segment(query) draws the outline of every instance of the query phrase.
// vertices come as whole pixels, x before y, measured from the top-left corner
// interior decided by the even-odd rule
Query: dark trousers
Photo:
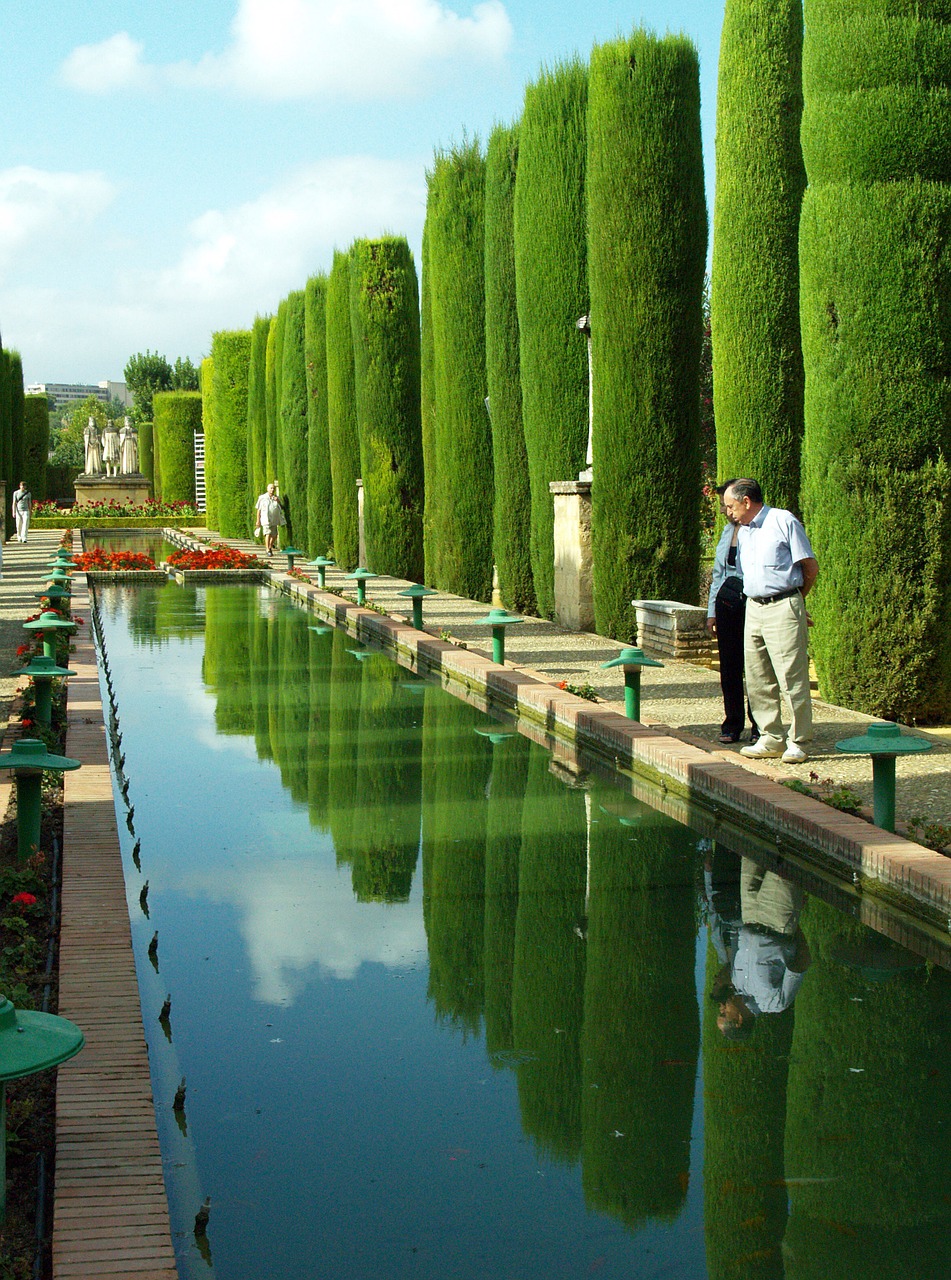
[[[721,728],[723,734],[740,734],[744,730],[746,717],[744,703],[744,633],[745,603],[727,605],[718,599],[715,603],[716,634],[720,666],[720,679],[725,715]],[[749,716],[755,736],[756,726],[750,709]]]

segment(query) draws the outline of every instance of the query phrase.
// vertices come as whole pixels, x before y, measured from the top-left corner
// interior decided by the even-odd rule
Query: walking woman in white
[[[28,489],[24,480],[20,480],[19,487],[13,494],[12,511],[16,526],[16,540],[21,543],[26,543],[30,523],[32,504],[32,495]]]

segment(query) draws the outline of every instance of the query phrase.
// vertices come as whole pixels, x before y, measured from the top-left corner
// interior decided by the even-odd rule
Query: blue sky
[[[169,0],[150,7],[124,0],[45,0],[42,5],[0,0],[4,74],[0,85],[0,331],[5,346],[21,350],[27,382],[119,379],[129,354],[148,348],[195,359],[207,353],[214,329],[245,328],[316,271],[328,269],[334,247],[346,248],[355,236],[401,231],[418,248],[424,214],[426,169],[436,149],[470,134],[486,139],[494,123],[518,118],[524,90],[540,68],[642,25],[689,34],[700,50],[708,204],[712,199],[715,85],[722,6],[719,0],[638,0],[631,7],[595,0],[311,0]]]

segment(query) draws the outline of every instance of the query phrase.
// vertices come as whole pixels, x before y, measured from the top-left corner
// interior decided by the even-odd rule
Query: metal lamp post
[[[357,601],[358,605],[364,605],[366,601],[366,581],[379,575],[363,567],[358,567],[353,573],[346,575],[347,580],[357,580]]]
[[[521,623],[525,620],[509,613],[505,608],[493,608],[486,617],[475,620],[477,625],[486,625],[492,627],[493,647],[493,661],[500,665],[504,665],[505,659],[505,628],[510,625]]]
[[[283,548],[283,553],[287,556],[288,562],[288,572],[292,572],[294,568],[294,562],[295,558],[306,554],[302,551],[292,546]]]
[[[326,585],[325,579],[326,573],[326,569],[335,565],[334,560],[324,556],[320,556],[308,563],[317,569],[318,579],[318,584],[321,589],[325,589]]]
[[[909,754],[931,750],[932,743],[903,733],[896,723],[869,724],[865,735],[837,741],[835,745],[837,750],[845,754],[870,754],[872,761],[873,785],[873,815],[875,825],[891,833],[895,830],[896,778],[896,757],[901,754]]]
[[[629,718],[640,722],[640,682],[641,668],[646,667],[662,668],[664,664],[646,656],[641,648],[629,647],[622,650],[617,658],[601,665],[603,670],[621,666],[624,672],[625,694],[625,714]]]
[[[42,740],[24,738],[16,742],[10,751],[0,753],[0,768],[13,770],[17,797],[17,835],[19,860],[24,863],[35,848],[39,848],[41,821],[41,794],[42,772],[47,771],[62,772],[79,769],[81,762],[71,758],[50,754]]]
[[[412,602],[413,620],[414,629],[423,630],[422,611],[422,604],[424,597],[438,593],[421,584],[414,584],[408,588],[399,592],[398,596],[410,598]]]
[[[73,621],[62,617],[53,611],[49,609],[32,621],[23,624],[23,628],[33,633],[42,633],[44,653],[47,657],[56,660],[57,656],[58,639],[59,635],[70,635],[75,632],[77,624]]]
[[[35,693],[35,716],[37,724],[46,728],[50,727],[51,717],[52,683],[54,678],[63,678],[74,675],[74,671],[58,666],[54,660],[44,655],[35,655],[27,666],[21,668],[13,674],[17,676],[27,676],[32,680]]]

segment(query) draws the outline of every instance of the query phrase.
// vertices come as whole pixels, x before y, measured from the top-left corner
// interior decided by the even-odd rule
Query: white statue
[[[84,475],[97,475],[102,473],[103,468],[100,435],[94,417],[90,415],[84,433],[85,460]]]
[[[119,474],[120,454],[120,443],[118,430],[114,421],[108,421],[104,428],[102,436],[102,460],[106,476],[115,476]]]
[[[139,458],[137,430],[130,422],[130,420],[126,415],[119,435],[120,443],[120,472],[124,475],[139,475]]]

